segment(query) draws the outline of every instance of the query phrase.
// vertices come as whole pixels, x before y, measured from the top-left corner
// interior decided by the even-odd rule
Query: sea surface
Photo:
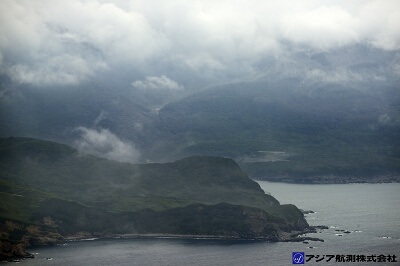
[[[322,238],[326,242],[292,243],[274,243],[259,241],[241,241],[169,239],[112,239],[69,242],[64,246],[30,248],[28,252],[34,253],[37,258],[20,261],[24,265],[182,265],[292,265],[292,252],[304,252],[306,265],[400,265],[400,184],[365,184],[313,185],[275,183],[259,181],[260,186],[267,192],[275,197],[283,204],[292,203],[304,210],[311,210],[315,212],[305,216],[310,225],[325,225],[330,228],[309,236]],[[336,262],[336,258],[346,258],[347,255],[363,256],[371,260],[380,255],[382,260],[395,255],[398,262]],[[339,230],[344,230],[351,233],[345,233]],[[347,258],[352,261],[352,256]]]

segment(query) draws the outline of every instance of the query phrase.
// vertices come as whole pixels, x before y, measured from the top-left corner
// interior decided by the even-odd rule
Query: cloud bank
[[[124,73],[129,85],[134,80],[133,86],[151,87],[166,83],[166,88],[173,88],[187,79],[189,74],[205,79],[218,79],[261,75],[269,65],[260,69],[259,65],[262,60],[288,61],[295,52],[327,53],[355,45],[362,45],[383,51],[396,52],[400,51],[400,2],[396,0],[338,1],[259,1],[253,0],[223,1],[178,1],[144,0],[124,1],[81,0],[59,1],[2,0],[0,4],[0,58],[1,74],[9,76],[16,84],[30,84],[36,86],[50,86],[77,85],[97,77]],[[316,70],[310,75],[329,80],[333,74],[325,74]],[[137,76],[132,79],[133,72]]]
[[[80,127],[76,129],[81,135],[79,139],[75,141],[74,146],[79,150],[83,152],[95,155],[101,157],[122,162],[137,163],[141,156],[139,151],[134,144],[128,141],[124,141],[119,138],[108,130],[104,129],[97,130],[84,127]]]
[[[163,75],[159,77],[154,76],[146,77],[146,79],[144,80],[138,80],[134,82],[132,82],[132,86],[135,88],[145,90],[183,90],[184,88],[183,86],[172,80]]]

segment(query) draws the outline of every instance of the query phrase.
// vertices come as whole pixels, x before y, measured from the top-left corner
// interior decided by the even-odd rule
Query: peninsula
[[[69,238],[112,237],[119,235],[158,236],[162,235],[194,237],[194,236],[236,239],[260,239],[270,241],[287,241],[290,235],[296,235],[311,230],[302,213],[295,205],[282,205],[273,197],[264,193],[260,186],[246,175],[234,160],[226,158],[205,156],[195,156],[169,163],[134,164],[122,163],[97,157],[79,152],[68,146],[58,143],[27,138],[6,138],[0,140],[0,194],[2,203],[0,213],[1,255],[3,259],[26,255],[23,248],[30,245],[49,245],[62,243]]]

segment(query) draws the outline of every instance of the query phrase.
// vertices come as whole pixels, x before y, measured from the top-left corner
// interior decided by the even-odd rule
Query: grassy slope
[[[82,154],[67,146],[30,139],[16,139],[14,144],[12,139],[4,139],[0,150],[1,168],[5,174],[3,178],[9,181],[27,185],[31,187],[56,194],[69,199],[92,204],[96,202],[100,205],[125,210],[126,201],[136,201],[140,198],[149,197],[148,204],[158,198],[165,204],[188,204],[184,200],[209,203],[228,202],[262,207],[278,203],[274,198],[264,194],[259,185],[251,180],[244,174],[233,160],[213,157],[193,157],[181,160],[174,163],[137,165],[116,162]]]
[[[371,177],[383,174],[400,173],[400,122],[398,85],[376,88],[374,84],[358,84],[357,89],[331,85],[319,86],[315,84],[307,85],[298,80],[231,84],[198,93],[167,105],[156,113],[139,105],[131,95],[114,93],[95,86],[77,90],[52,91],[22,90],[24,97],[15,97],[0,99],[0,136],[22,135],[55,140],[65,143],[71,143],[79,137],[74,128],[81,126],[91,127],[100,114],[105,115],[96,127],[106,128],[119,137],[137,144],[144,158],[148,158],[154,161],[166,161],[196,155],[209,155],[235,158],[251,177],[261,178],[265,176],[290,176],[303,179],[317,175],[353,175]],[[239,162],[241,158],[248,156],[257,157],[259,151],[282,151],[291,155],[286,162]]]
[[[260,209],[237,205],[222,203],[214,205],[194,204],[184,207],[174,208],[162,211],[154,211],[149,209],[145,209],[137,212],[132,212],[112,213],[102,210],[81,205],[76,203],[56,199],[52,199],[43,202],[34,214],[34,218],[39,220],[43,217],[51,216],[52,220],[59,225],[59,230],[62,235],[71,235],[77,232],[87,232],[93,235],[122,234],[126,233],[133,234],[144,234],[149,233],[189,235],[202,235],[225,236],[244,238],[262,237],[267,235],[271,235],[271,240],[276,240],[277,231],[282,230],[289,230],[292,228],[287,225],[284,219],[272,215]]]
[[[243,169],[253,177],[261,178],[267,176],[291,176],[297,178],[311,177],[315,175],[349,175],[369,177],[385,174],[400,173],[400,144],[399,140],[400,126],[394,122],[399,116],[396,99],[387,99],[387,95],[377,95],[366,91],[354,91],[345,88],[332,90],[325,88],[304,93],[305,89],[290,89],[283,87],[281,91],[272,85],[256,84],[240,84],[207,91],[183,99],[179,102],[167,106],[160,111],[161,120],[172,135],[179,139],[190,139],[192,143],[185,148],[186,154],[204,154],[233,157],[239,160],[248,156],[258,158],[258,151],[281,151],[290,155],[286,161],[272,162],[263,162],[261,157],[259,162],[240,162]],[[380,116],[385,114],[392,118],[392,124],[383,124],[378,122]]]
[[[265,194],[258,185],[244,174],[233,160],[213,157],[194,157],[167,164],[133,165],[111,161],[79,153],[66,145],[25,138],[0,139],[1,200],[1,217],[26,222],[40,222],[43,217],[50,216],[62,224],[60,228],[65,234],[83,230],[98,232],[108,229],[120,232],[136,231],[140,228],[148,228],[141,222],[154,219],[169,219],[175,233],[188,233],[177,225],[181,223],[172,219],[174,210],[184,210],[181,215],[186,216],[192,211],[195,201],[210,204],[225,202],[257,207],[269,212],[264,215],[282,221],[286,220],[294,226],[302,218],[302,214],[293,206],[288,205],[282,206],[272,197]],[[142,219],[132,219],[140,216],[137,210],[146,210]],[[204,228],[216,221],[205,219]],[[213,205],[201,205],[206,210],[211,210]],[[283,228],[291,227],[283,221],[279,226]],[[229,205],[228,211],[236,212],[233,205]],[[241,216],[243,221],[251,222],[247,216]],[[250,207],[241,207],[252,213]],[[157,227],[152,227],[153,232]]]

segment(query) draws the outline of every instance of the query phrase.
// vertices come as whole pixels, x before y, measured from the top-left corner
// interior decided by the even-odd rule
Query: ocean
[[[36,257],[20,262],[24,265],[181,265],[292,265],[293,252],[301,252],[295,256],[302,256],[306,265],[400,265],[400,184],[343,184],[321,185],[277,183],[258,181],[261,187],[268,193],[275,197],[283,204],[291,203],[304,210],[310,210],[314,212],[306,215],[306,219],[310,225],[325,225],[330,228],[307,236],[322,238],[326,242],[290,243],[275,243],[259,241],[251,241],[184,239],[102,239],[83,241],[69,242],[62,246],[29,248],[28,252],[34,253]]]

